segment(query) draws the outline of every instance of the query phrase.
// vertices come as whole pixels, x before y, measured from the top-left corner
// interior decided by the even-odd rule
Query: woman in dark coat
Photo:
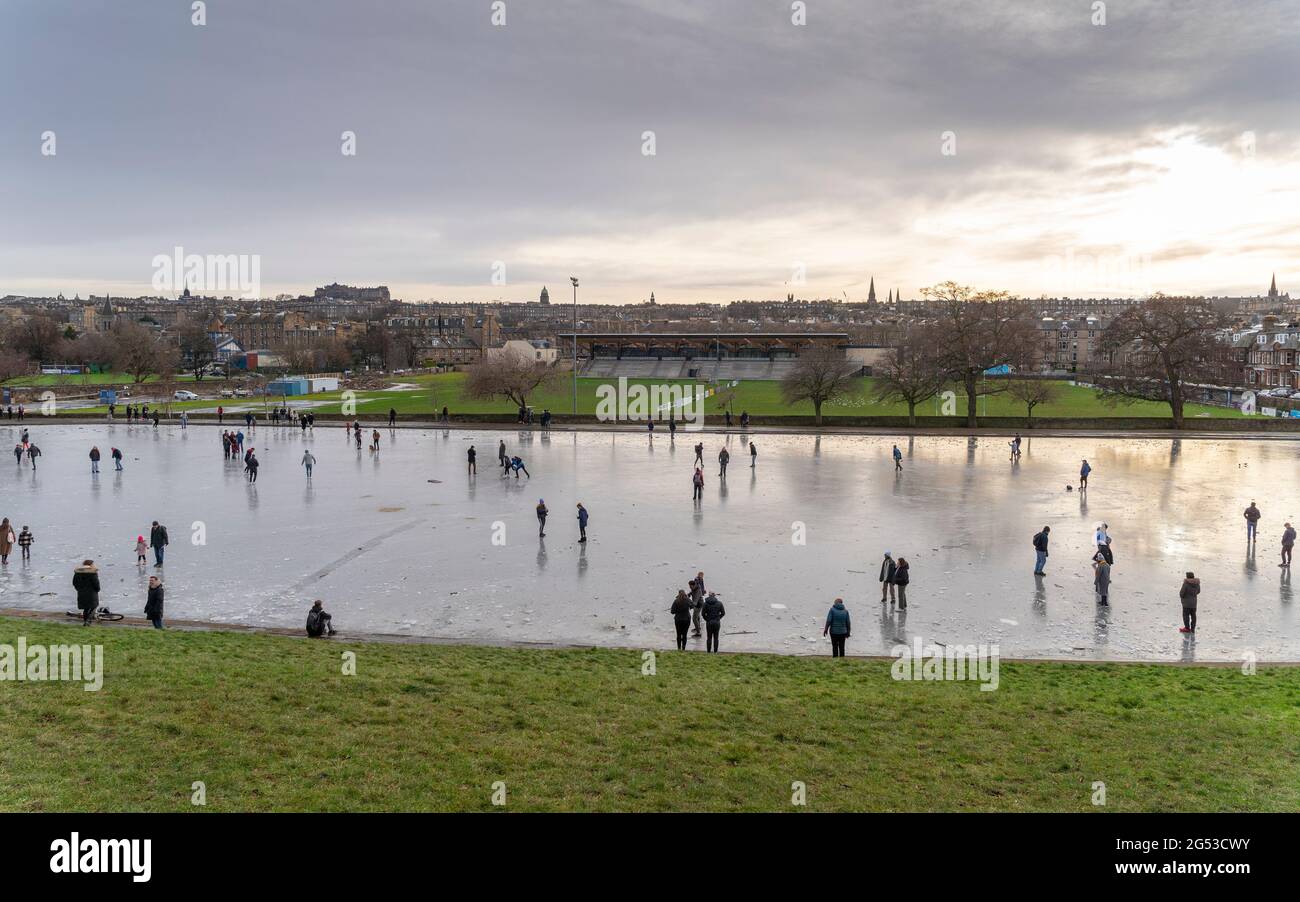
[[[148,585],[147,599],[144,611],[145,616],[156,629],[163,629],[164,589],[157,576],[151,576]]]
[[[670,608],[670,613],[673,614],[676,633],[677,650],[686,650],[687,636],[691,621],[692,604],[685,591],[680,589]]]
[[[74,571],[73,586],[77,592],[77,605],[83,615],[83,624],[89,624],[93,618],[98,606],[100,587],[97,569],[92,560],[88,559]]]
[[[0,563],[7,563],[7,559],[12,550],[13,543],[15,539],[13,536],[13,528],[10,521],[6,516],[0,524]]]

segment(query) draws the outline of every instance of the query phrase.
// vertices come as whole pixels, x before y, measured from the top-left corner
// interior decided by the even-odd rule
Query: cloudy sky
[[[807,0],[804,26],[787,0],[504,0],[505,25],[494,25],[492,0],[208,0],[205,26],[193,25],[190,0],[5,0],[0,5],[0,294],[150,293],[156,254],[259,254],[262,293],[297,292],[330,282],[389,285],[404,300],[534,300],[543,283],[566,300],[570,273],[581,276],[583,301],[723,301],[784,296],[864,298],[873,275],[879,296],[948,279],[1025,295],[1259,294],[1275,269],[1281,289],[1300,290],[1300,4],[1270,0],[1109,0],[1100,26],[1091,0]],[[343,154],[343,132],[355,133],[355,155]]]

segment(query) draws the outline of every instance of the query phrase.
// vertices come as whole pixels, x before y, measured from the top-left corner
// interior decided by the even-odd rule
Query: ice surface
[[[0,515],[36,533],[31,564],[22,565],[17,548],[0,574],[0,607],[72,610],[71,568],[86,556],[101,564],[102,604],[139,615],[151,567],[135,567],[133,544],[155,518],[169,527],[171,542],[164,572],[168,618],[301,627],[312,598],[323,598],[341,630],[479,639],[672,647],[671,600],[698,569],[726,604],[722,648],[826,654],[820,626],[834,597],[844,596],[855,622],[849,653],[883,653],[916,637],[954,645],[997,640],[1003,655],[1187,660],[1300,659],[1300,643],[1290,582],[1277,564],[1282,522],[1300,523],[1294,480],[1300,447],[1291,440],[1126,440],[1111,438],[1026,438],[1021,463],[1008,462],[1005,439],[681,433],[674,444],[665,435],[469,430],[382,430],[381,453],[358,452],[339,424],[302,431],[262,424],[248,440],[263,462],[256,487],[243,480],[242,464],[223,460],[216,426],[50,425],[37,421],[31,435],[44,452],[36,472],[0,457]],[[877,572],[885,548],[912,565],[906,613],[880,604]],[[1093,530],[1108,522],[1115,556],[1108,610],[1096,605],[1090,564]],[[1179,584],[1188,568],[1203,579],[1197,638],[1180,636]],[[1047,577],[1034,579],[1031,536],[1046,523],[1053,527]],[[1263,511],[1257,555],[1247,557],[1242,510],[1253,497]],[[523,458],[533,478],[503,478],[495,463],[498,440]],[[698,507],[691,503],[692,445],[706,443],[705,497]],[[1084,456],[1093,466],[1088,493],[1064,492]],[[589,543],[578,545],[575,502],[590,510]],[[733,453],[728,480],[718,480],[716,455],[725,442]],[[550,509],[546,539],[539,539],[534,509],[540,497]],[[104,453],[99,477],[90,476],[87,453],[93,443]],[[298,462],[306,445],[318,460],[310,483]],[[124,473],[114,473],[107,449],[116,444],[126,456]],[[896,441],[905,453],[903,474],[895,475],[889,451]],[[465,451],[474,444],[480,473],[467,478]],[[751,437],[760,449],[757,469],[745,464]],[[11,450],[21,429],[3,425],[0,434]],[[206,528],[206,545],[191,544],[194,523]]]

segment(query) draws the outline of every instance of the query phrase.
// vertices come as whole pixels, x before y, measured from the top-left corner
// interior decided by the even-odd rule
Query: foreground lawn
[[[314,641],[254,635],[76,626],[0,618],[0,643],[103,643],[106,677],[99,693],[68,683],[0,683],[0,810],[188,811],[193,781],[206,783],[207,810],[489,810],[493,782],[505,781],[509,810],[648,811],[789,811],[792,781],[807,783],[808,810],[1091,810],[1092,782],[1105,781],[1107,811],[1294,810],[1300,806],[1300,668],[1262,668],[1252,677],[1234,668],[1060,664],[1002,664],[998,691],[980,692],[976,683],[905,683],[891,680],[888,662],[658,651],[656,676],[642,676],[640,651],[546,650]],[[341,675],[341,654],[356,652],[356,676]]]

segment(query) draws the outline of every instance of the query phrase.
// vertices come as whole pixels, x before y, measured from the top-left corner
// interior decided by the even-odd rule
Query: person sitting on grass
[[[316,599],[307,617],[306,626],[307,635],[311,638],[318,638],[324,635],[334,635],[336,631],[332,626],[332,618],[330,614],[324,611],[321,599]]]

